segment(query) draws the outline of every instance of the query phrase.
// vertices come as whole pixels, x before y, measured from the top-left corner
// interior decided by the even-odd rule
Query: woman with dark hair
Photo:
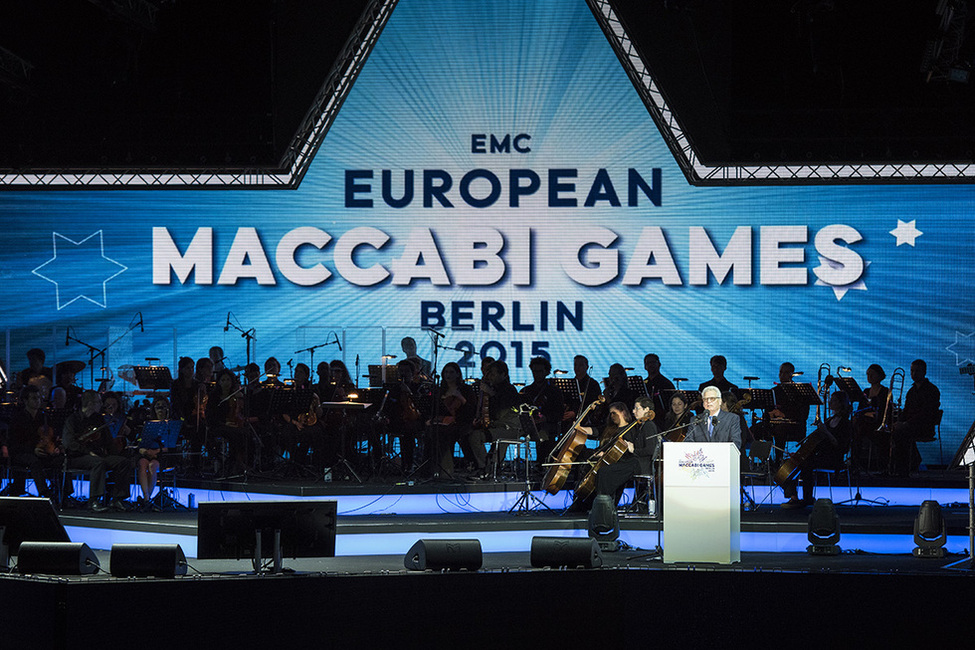
[[[880,364],[871,364],[865,372],[869,385],[863,392],[868,401],[859,403],[859,409],[853,419],[855,437],[852,448],[855,463],[859,468],[869,471],[868,465],[873,460],[877,469],[886,468],[889,452],[887,447],[889,443],[888,432],[879,430],[882,422],[889,427],[891,423],[888,400],[888,388],[882,384],[887,375]],[[882,451],[874,450],[874,454],[870,453],[871,447],[876,447]]]
[[[206,419],[212,456],[219,462],[218,474],[241,471],[245,468],[247,456],[245,442],[246,438],[242,413],[243,395],[238,389],[236,376],[227,368],[217,373],[215,384],[207,394]],[[228,462],[233,466],[228,468]]]
[[[442,472],[452,476],[454,469],[454,461],[453,452],[455,443],[460,442],[465,458],[476,470],[483,470],[478,464],[471,447],[471,433],[476,411],[476,402],[472,388],[463,382],[460,366],[454,362],[448,362],[444,367],[441,374],[442,378],[434,401],[437,411],[429,430],[429,454],[434,476]]]

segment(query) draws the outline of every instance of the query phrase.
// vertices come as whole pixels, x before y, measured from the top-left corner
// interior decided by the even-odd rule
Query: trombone
[[[885,431],[889,428],[890,424],[889,420],[893,420],[895,415],[895,410],[898,414],[901,409],[902,400],[905,381],[905,370],[901,367],[897,367],[892,373],[890,381],[882,419],[880,424],[875,432]],[[897,399],[893,402],[893,396],[896,389],[897,393]]]

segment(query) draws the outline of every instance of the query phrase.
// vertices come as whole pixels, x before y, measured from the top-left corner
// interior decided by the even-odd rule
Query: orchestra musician
[[[566,404],[567,410],[564,419],[570,422],[574,421],[579,413],[596,400],[600,393],[599,383],[589,375],[590,366],[588,358],[582,355],[576,355],[573,360],[574,378],[577,390],[577,394]],[[591,412],[583,424],[590,424],[597,421]]]
[[[112,452],[119,455],[124,455],[125,450],[128,446],[131,429],[128,425],[128,419],[122,411],[121,400],[115,392],[108,392],[103,395],[103,415],[105,423],[108,427],[108,433],[111,439]]]
[[[12,466],[26,468],[34,482],[40,496],[50,498],[55,496],[54,485],[48,483],[45,477],[45,470],[58,470],[62,466],[63,458],[53,430],[49,425],[40,390],[36,385],[28,384],[21,389],[20,406],[15,412],[10,422],[6,448]],[[2,496],[19,496],[26,493],[26,482],[24,476],[18,473],[13,475],[9,484],[2,492]]]
[[[51,368],[45,366],[46,356],[45,352],[39,348],[31,348],[26,354],[28,361],[28,367],[16,374],[12,387],[16,391],[32,383],[36,378],[45,377],[53,383],[53,372]],[[44,395],[42,398],[46,400],[48,396]]]
[[[415,365],[408,359],[403,359],[397,363],[398,382],[388,388],[382,415],[386,418],[389,433],[400,438],[401,460],[401,471],[405,474],[410,474],[413,469],[417,438],[420,436],[425,419],[418,406],[420,383],[415,381]]]
[[[84,362],[70,360],[59,362],[55,367],[56,384],[52,392],[52,400],[54,409],[66,409],[71,412],[79,407],[82,390],[76,383],[76,375],[87,366]]]
[[[742,440],[738,415],[721,410],[722,398],[721,392],[716,386],[708,385],[701,391],[701,395],[704,413],[696,419],[690,427],[685,438],[685,442],[733,442],[740,451]]]
[[[624,486],[636,475],[649,475],[658,447],[658,430],[653,421],[654,416],[653,403],[650,398],[643,396],[637,398],[632,411],[636,424],[622,435],[626,446],[626,453],[614,463],[600,468],[596,476],[596,495],[606,495],[611,497],[615,506],[618,502]],[[610,405],[610,414],[617,428],[624,427],[634,422],[622,403],[618,402]],[[591,457],[590,461],[598,461],[598,457]]]
[[[126,501],[131,491],[131,464],[128,458],[110,453],[110,440],[101,410],[102,404],[101,397],[95,390],[87,390],[82,393],[80,410],[72,414],[65,422],[62,437],[68,468],[85,470],[89,476],[89,497],[87,508],[95,512],[103,512],[109,509],[124,511],[128,509]],[[108,506],[100,502],[106,491],[106,475],[109,471],[113,474],[114,484],[113,496]]]
[[[722,394],[722,403],[721,408],[722,410],[738,417],[742,443],[742,449],[750,448],[751,443],[754,439],[749,428],[745,417],[742,411],[743,400],[738,400],[734,393],[728,391]]]
[[[524,402],[524,398],[511,383],[507,364],[499,359],[487,366],[481,390],[488,400],[487,418],[489,424],[485,427],[483,422],[478,423],[471,435],[471,451],[478,469],[487,469],[487,456],[484,445],[488,442],[500,439],[518,438],[522,434],[521,425],[517,411]],[[503,459],[507,448],[497,448],[498,457]],[[484,474],[480,478],[487,478]]]
[[[605,390],[603,392],[607,404],[611,404],[615,402],[623,402],[627,407],[628,412],[634,406],[637,394],[628,387],[627,376],[625,368],[620,363],[615,363],[610,366],[606,380]]]
[[[654,353],[648,353],[644,359],[644,366],[647,376],[644,382],[646,389],[646,393],[653,401],[653,410],[659,414],[663,414],[668,411],[667,396],[671,394],[675,387],[671,381],[660,373],[661,363],[658,355]]]
[[[892,474],[899,477],[905,477],[916,468],[919,458],[914,444],[918,441],[935,439],[936,427],[940,414],[940,390],[926,378],[926,361],[917,358],[910,365],[910,376],[913,383],[906,396],[904,406],[897,421],[893,425],[891,433],[891,450]]]
[[[816,481],[815,469],[828,469],[837,470],[843,468],[845,455],[849,450],[853,435],[853,427],[849,418],[851,409],[849,399],[845,393],[837,390],[829,397],[830,417],[820,424],[811,436],[816,436],[820,439],[815,444],[812,454],[804,458],[799,466],[798,477],[785,480],[783,487],[784,495],[789,499],[780,506],[787,509],[803,508],[815,503],[814,492]],[[799,501],[797,483],[801,479],[803,486],[803,499]]]
[[[886,377],[884,369],[878,364],[874,363],[867,368],[866,375],[869,386],[863,392],[868,401],[859,403],[859,409],[853,419],[854,429],[854,440],[852,445],[853,461],[858,468],[870,470],[867,464],[869,446],[881,443],[881,437],[886,438],[886,434],[878,432],[881,422],[889,423],[889,416],[885,417],[885,413],[888,409],[888,388],[881,384]],[[890,453],[877,454],[878,459],[882,458],[886,463]]]
[[[702,392],[706,386],[716,386],[721,393],[728,391],[733,392],[736,396],[740,393],[738,387],[724,377],[727,367],[727,359],[722,355],[715,355],[710,358],[710,366],[712,374],[712,378],[700,384],[697,391]]]
[[[459,442],[467,460],[477,469],[475,457],[471,450],[471,432],[476,413],[476,402],[473,389],[463,381],[461,369],[456,362],[449,362],[444,365],[441,375],[443,380],[439,386],[437,400],[439,400],[437,417],[432,421],[429,436],[429,458],[433,466],[434,476],[441,471],[449,475],[454,473],[454,464],[453,451],[455,443]]]
[[[210,445],[218,462],[217,474],[225,476],[229,473],[239,473],[247,467],[247,450],[246,445],[247,433],[243,428],[243,392],[238,390],[236,377],[230,370],[225,369],[217,374],[216,381],[207,394],[206,419]]]
[[[809,415],[809,406],[796,403],[789,398],[785,391],[781,388],[782,384],[794,383],[795,367],[791,362],[785,362],[780,365],[778,373],[779,384],[773,387],[773,398],[775,403],[773,409],[768,412],[765,421],[770,430],[774,448],[773,456],[776,462],[781,461],[782,453],[788,441],[797,441],[806,438],[806,425]]]
[[[218,346],[212,346],[208,352],[208,356],[212,363],[212,372],[217,373],[226,367],[224,363],[225,356],[222,348]]]
[[[668,411],[664,420],[663,431],[669,431],[687,424],[690,420],[691,412],[689,406],[685,401],[683,393],[675,392],[671,398],[670,403],[670,410]]]
[[[551,371],[551,362],[544,357],[539,356],[531,359],[529,365],[534,381],[520,391],[525,402],[534,407],[532,414],[539,436],[537,443],[537,458],[548,458],[556,445],[565,409],[563,392],[548,380],[548,376]]]
[[[426,380],[431,377],[432,369],[432,365],[430,361],[422,358],[417,354],[417,345],[415,340],[411,337],[404,337],[401,341],[401,348],[405,355],[405,359],[411,361],[414,365],[416,370],[415,377],[419,380]]]
[[[160,511],[159,506],[150,500],[155,487],[162,457],[167,451],[159,434],[152,435],[143,429],[137,442],[136,476],[142,493],[138,498],[136,508],[141,511],[147,510]],[[165,397],[157,397],[153,402],[151,419],[159,421],[170,421],[170,403]]]

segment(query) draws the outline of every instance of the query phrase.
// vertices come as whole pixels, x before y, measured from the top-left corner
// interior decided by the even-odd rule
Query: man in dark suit
[[[685,442],[733,442],[740,451],[741,448],[741,430],[737,414],[721,410],[722,396],[721,392],[716,386],[706,386],[701,393],[705,417],[699,417],[689,429]]]

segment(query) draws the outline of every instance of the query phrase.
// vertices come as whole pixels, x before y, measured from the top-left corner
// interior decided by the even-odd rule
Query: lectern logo
[[[715,471],[716,467],[715,462],[708,457],[702,448],[699,448],[692,452],[686,452],[683,459],[678,461],[678,467],[687,472],[692,480],[707,478]]]

